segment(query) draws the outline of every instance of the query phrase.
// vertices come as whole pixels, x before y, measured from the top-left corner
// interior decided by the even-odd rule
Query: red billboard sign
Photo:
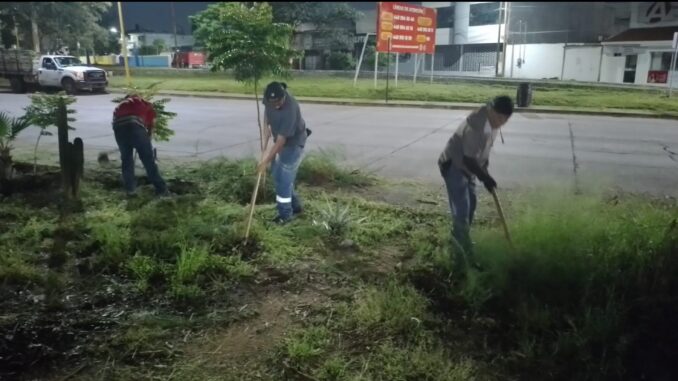
[[[650,83],[667,83],[668,75],[668,71],[648,71],[648,77],[647,82]]]
[[[407,4],[408,3],[378,2],[377,29],[377,52],[389,52],[389,39],[391,44],[390,51],[394,53],[418,53],[433,54],[435,50],[436,18],[436,9]]]

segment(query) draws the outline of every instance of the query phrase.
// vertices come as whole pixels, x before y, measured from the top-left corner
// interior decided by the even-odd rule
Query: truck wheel
[[[22,78],[20,77],[14,77],[10,78],[10,85],[13,92],[18,93],[25,93],[26,91],[26,85]]]
[[[70,78],[64,78],[62,81],[62,86],[65,91],[68,95],[73,95],[77,94],[77,89],[74,81]]]

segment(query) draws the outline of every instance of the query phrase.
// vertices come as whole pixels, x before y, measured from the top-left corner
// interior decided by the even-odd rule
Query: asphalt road
[[[522,114],[516,113],[503,129],[505,144],[498,139],[492,153],[490,171],[502,187],[539,186],[574,187],[575,181],[583,188],[619,187],[627,191],[678,196],[678,122],[670,120],[547,114]],[[409,108],[361,107],[302,104],[302,113],[313,133],[308,142],[308,150],[332,150],[342,162],[383,176],[442,184],[436,161],[447,140],[468,112]],[[204,160],[221,156],[236,158],[256,156],[259,149],[255,101],[174,97],[166,108],[179,114],[170,124],[177,134],[170,142],[157,144],[160,162],[191,160]],[[114,95],[80,95],[74,107],[77,112],[71,136],[84,138],[87,160],[95,160],[97,152],[117,149],[110,125]],[[0,93],[0,110],[15,115],[21,115],[21,109],[29,104],[29,96]],[[26,155],[31,151],[38,133],[38,129],[29,129],[22,133],[15,144],[18,154]],[[56,136],[46,136],[40,142],[42,155],[56,155]]]

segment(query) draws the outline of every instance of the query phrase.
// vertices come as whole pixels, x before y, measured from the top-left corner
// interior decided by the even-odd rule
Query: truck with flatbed
[[[12,49],[0,49],[0,77],[8,79],[12,90],[17,93],[24,93],[31,88],[59,88],[64,90],[69,94],[76,94],[80,91],[86,90],[92,92],[104,92],[108,83],[106,72],[101,69],[84,65],[78,58],[66,55],[36,55],[32,50]]]

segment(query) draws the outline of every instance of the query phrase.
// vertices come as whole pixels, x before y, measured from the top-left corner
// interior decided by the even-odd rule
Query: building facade
[[[678,31],[678,3],[654,2],[409,2],[415,4],[437,9],[436,51],[434,57],[426,56],[419,68],[421,74],[429,74],[433,64],[433,75],[503,77],[521,79],[554,79],[596,82],[666,85],[670,78],[671,48],[673,32]],[[358,36],[376,32],[376,2],[373,6],[363,5],[362,14],[355,27]],[[401,58],[399,63],[402,74],[415,71],[414,58]]]

